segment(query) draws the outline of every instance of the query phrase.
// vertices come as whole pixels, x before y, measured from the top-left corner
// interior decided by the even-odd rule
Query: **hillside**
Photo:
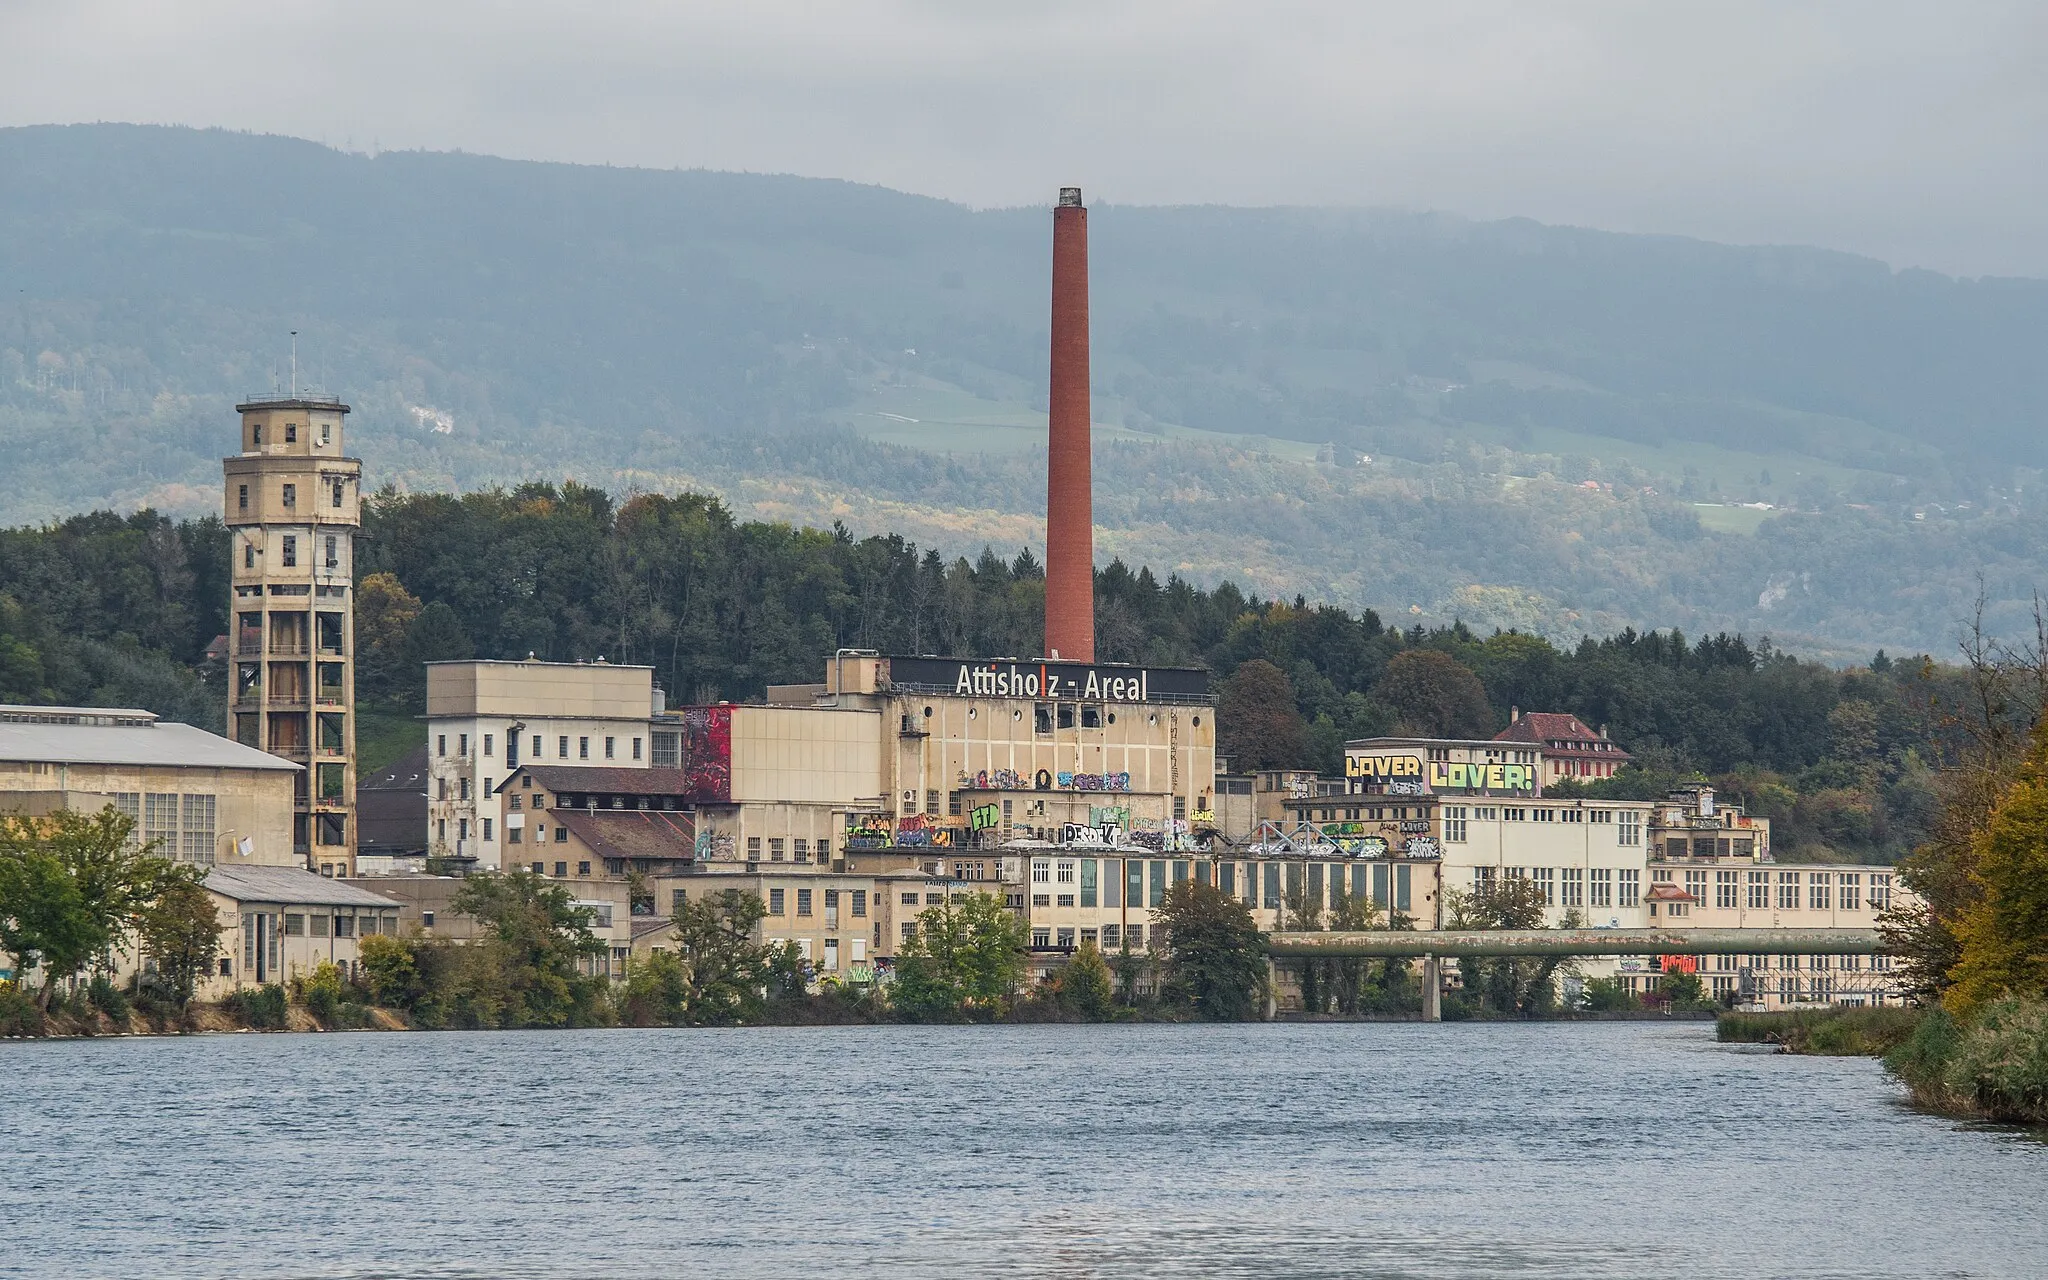
[[[1391,212],[1097,206],[1092,213],[1102,546],[1128,560],[1388,614],[1575,633],[1631,625],[1748,630],[1820,654],[1866,656],[1873,647],[1941,649],[1984,576],[1998,626],[2014,627],[2048,550],[2032,489],[2048,457],[2048,283],[1952,279],[1812,249],[1756,248]],[[573,476],[616,489],[714,488],[741,514],[904,534],[955,553],[1036,541],[1048,221],[1043,210],[985,211],[829,180],[522,163],[458,154],[349,155],[295,139],[113,125],[0,130],[0,500],[0,523],[30,522],[109,504],[195,514],[213,506],[228,405],[284,376],[287,329],[300,330],[300,379],[347,395],[353,443],[375,479],[422,490]]]

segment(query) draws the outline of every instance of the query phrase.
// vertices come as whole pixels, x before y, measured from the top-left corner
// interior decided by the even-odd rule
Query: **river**
[[[1912,1113],[1871,1060],[1782,1057],[1714,1043],[1704,1023],[771,1029],[461,1034],[248,1035],[0,1044],[0,1276],[808,1277],[1759,1277],[2048,1276],[2048,1142]]]

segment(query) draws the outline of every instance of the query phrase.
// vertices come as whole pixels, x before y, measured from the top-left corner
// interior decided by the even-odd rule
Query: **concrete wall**
[[[82,764],[41,765],[0,762],[0,811],[47,813],[61,808],[93,813],[109,804],[135,814],[137,838],[145,838],[146,795],[179,795],[177,848],[164,854],[191,861],[224,865],[305,865],[293,850],[294,774],[290,771]],[[183,798],[188,795],[213,797],[214,835],[206,844],[208,857],[194,856],[185,839]],[[239,853],[241,838],[250,840],[250,855]]]

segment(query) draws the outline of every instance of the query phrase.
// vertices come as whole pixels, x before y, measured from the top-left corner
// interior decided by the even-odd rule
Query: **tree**
[[[1554,979],[1564,964],[1561,957],[1462,957],[1459,961],[1464,988],[1468,995],[1495,1012],[1529,1014],[1547,1011],[1554,1006],[1556,995]],[[1452,889],[1445,893],[1448,923],[1452,929],[1524,930],[1545,928],[1545,896],[1536,882],[1515,876],[1485,880],[1467,894]]]
[[[1687,1010],[1706,1007],[1709,1002],[1703,984],[1697,974],[1672,969],[1663,975],[1657,989],[1659,999],[1668,1003],[1675,1010]]]
[[[687,1025],[741,1025],[761,1019],[773,958],[768,947],[754,940],[754,932],[767,913],[761,898],[733,887],[678,905],[671,917],[686,972],[679,1015]]]
[[[365,984],[372,1001],[386,1007],[409,1011],[427,992],[427,986],[421,970],[419,953],[422,943],[383,934],[370,934],[361,938],[358,944],[358,954]]]
[[[1153,913],[1155,932],[1162,927],[1168,932],[1163,976],[1168,991],[1204,1018],[1221,1021],[1247,1019],[1254,1016],[1266,959],[1264,940],[1244,903],[1210,884],[1188,880],[1170,887]]]
[[[0,815],[0,942],[27,968],[31,957],[44,968],[43,1002],[46,1008],[56,983],[92,965],[104,964],[134,925],[139,912],[173,871],[173,863],[153,855],[154,846],[130,847],[134,820],[108,806],[93,815],[64,810],[41,816]]]
[[[1434,649],[1409,649],[1391,658],[1372,695],[1395,710],[1407,732],[1427,737],[1480,738],[1492,734],[1493,718],[1484,686],[1473,672],[1450,655]]]
[[[1082,1018],[1092,1022],[1107,1021],[1114,1011],[1114,981],[1108,964],[1100,950],[1093,941],[1083,941],[1060,973],[1060,993],[1062,1001]]]
[[[586,1025],[603,1020],[606,980],[579,973],[579,961],[604,957],[608,947],[590,932],[588,910],[576,906],[568,889],[528,872],[479,874],[468,878],[452,899],[452,909],[474,917],[487,930],[487,941],[470,960],[476,965],[466,973],[470,984],[484,986],[483,996],[498,1024],[507,1027]]]
[[[366,699],[386,699],[397,695],[406,685],[404,646],[408,630],[421,611],[421,601],[407,590],[396,575],[387,571],[365,574],[355,593],[355,635],[357,648],[359,693]]]
[[[632,1026],[684,1025],[690,1002],[690,970],[683,957],[662,949],[630,962],[621,1005],[621,1021]]]
[[[2018,775],[1993,808],[1983,829],[1975,836],[1970,874],[1976,893],[1955,929],[1959,953],[1943,1003],[1957,1017],[1966,1017],[1988,1002],[2004,996],[2037,997],[2048,992],[2048,717],[2036,724],[2030,749]]]
[[[1022,980],[1026,925],[994,895],[977,893],[952,897],[944,904],[926,909],[919,917],[917,933],[899,950],[891,998],[900,1012],[917,1021],[946,1021],[998,1016]]]
[[[1298,708],[1294,688],[1286,673],[1269,661],[1255,658],[1243,663],[1222,683],[1216,717],[1219,733],[1218,749],[1230,755],[1238,771],[1275,768],[1299,768],[1309,763],[1308,728]]]
[[[216,903],[191,870],[180,866],[178,873],[166,876],[158,888],[155,897],[142,908],[137,918],[137,934],[142,956],[154,966],[156,983],[181,1010],[191,1000],[199,980],[212,974],[217,958],[222,927]]]

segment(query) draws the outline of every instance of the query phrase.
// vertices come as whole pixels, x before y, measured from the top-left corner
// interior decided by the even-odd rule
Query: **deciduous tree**
[[[1170,887],[1153,913],[1155,929],[1165,929],[1164,976],[1168,993],[1203,1017],[1219,1021],[1248,1019],[1257,1012],[1257,998],[1265,967],[1264,939],[1243,902],[1208,883],[1188,881]]]

